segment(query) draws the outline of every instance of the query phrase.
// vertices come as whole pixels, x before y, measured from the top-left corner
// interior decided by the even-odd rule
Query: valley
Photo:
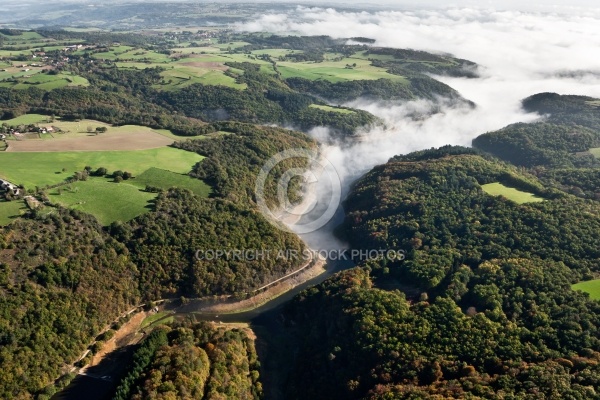
[[[350,5],[327,8],[287,4],[125,2],[66,5],[43,4],[37,17],[15,11],[10,22],[0,16],[0,395],[4,399],[365,399],[594,399],[600,389],[600,305],[599,301],[600,255],[596,240],[600,227],[600,89],[595,61],[586,56],[593,47],[590,21],[567,15],[472,9],[392,10]],[[563,41],[553,40],[546,29],[551,18],[563,21]],[[507,42],[519,34],[525,17],[532,43]],[[536,55],[548,63],[527,63]]]

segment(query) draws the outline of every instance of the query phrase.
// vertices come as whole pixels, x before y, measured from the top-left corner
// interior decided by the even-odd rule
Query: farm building
[[[19,195],[20,193],[20,188],[17,186],[7,181],[0,179],[0,193],[4,194],[9,193],[13,195]]]

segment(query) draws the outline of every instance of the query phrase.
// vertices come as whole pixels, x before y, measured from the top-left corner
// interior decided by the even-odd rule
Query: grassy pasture
[[[166,64],[131,62],[118,62],[116,63],[119,68],[127,68],[142,69],[158,67],[165,68],[165,71],[161,72],[163,79],[162,83],[155,85],[155,89],[173,90],[180,89],[196,83],[207,85],[221,85],[242,90],[247,88],[247,84],[240,84],[236,82],[235,78],[225,75],[224,71],[230,69],[223,64],[227,61],[233,61],[231,58],[219,57],[218,61],[209,60],[202,56],[197,57],[183,58],[177,60],[172,60]]]
[[[33,67],[28,71],[23,71],[23,68],[19,67],[9,66],[3,69],[6,71],[0,71],[0,80],[14,78],[21,78],[25,76],[32,76],[41,72],[42,68]],[[14,85],[14,82],[9,84]]]
[[[600,148],[591,148],[589,151],[594,157],[599,158],[600,158]]]
[[[161,73],[164,83],[156,86],[166,90],[174,90],[183,88],[198,83],[206,85],[220,85],[242,90],[247,88],[247,84],[240,84],[236,82],[235,78],[225,75],[224,72],[225,68],[213,67],[208,66],[178,65],[177,67],[165,71]]]
[[[407,79],[401,76],[389,74],[385,69],[372,66],[368,60],[364,60],[352,58],[345,58],[339,61],[327,61],[318,63],[312,62],[278,62],[278,67],[284,79],[295,77],[299,77],[311,80],[327,80],[331,82],[336,82],[356,80],[375,80],[384,78],[408,83]],[[356,67],[348,68],[345,66],[356,64]]]
[[[35,32],[24,31],[19,35],[14,36],[10,35],[0,34],[4,39],[6,44],[12,44],[44,39],[44,37],[39,34]]]
[[[0,177],[29,188],[40,187],[60,183],[88,165],[95,169],[103,166],[110,173],[116,170],[129,171],[135,177],[117,184],[110,177],[90,177],[86,180],[60,186],[47,191],[50,200],[65,207],[77,209],[95,216],[102,224],[107,225],[115,221],[126,221],[149,211],[156,194],[143,191],[146,185],[167,189],[173,187],[186,188],[200,196],[207,197],[212,189],[202,181],[186,175],[197,162],[204,158],[194,153],[168,147],[155,149],[134,151],[64,152],[29,152],[15,153],[5,152],[0,154]],[[24,210],[22,202],[0,203],[0,224],[7,224]]]
[[[136,48],[129,46],[116,46],[110,48],[109,52],[93,53],[92,57],[96,59],[115,60],[149,60],[155,63],[167,63],[171,61],[171,57],[169,55],[158,53],[153,51]]]
[[[205,46],[203,47],[182,47],[172,48],[171,50],[174,52],[185,54],[191,54],[196,53],[194,54],[211,53],[220,53],[221,49],[211,46]]]
[[[162,147],[171,144],[171,141],[184,140],[185,138],[175,135],[170,130],[154,130],[148,127],[133,125],[113,126],[96,120],[64,121],[57,117],[52,123],[49,116],[37,114],[26,114],[10,120],[0,121],[10,126],[27,125],[49,126],[61,128],[62,132],[50,134],[42,134],[42,139],[53,140],[53,143],[43,143],[37,140],[16,141],[13,137],[8,139],[11,147],[10,151],[57,151],[130,150],[139,150]],[[97,136],[88,132],[88,127],[95,131],[95,127],[106,127],[108,131]]]
[[[219,48],[224,51],[225,51],[229,48],[233,49],[237,49],[245,46],[250,44],[248,42],[240,41],[235,41],[233,42],[229,42],[221,44],[213,44],[213,46]]]
[[[174,187],[187,189],[202,197],[208,197],[210,193],[211,189],[207,184],[200,180],[185,174],[181,174],[158,168],[150,168],[130,181],[130,183],[142,189],[147,185],[154,186],[165,190]]]
[[[160,168],[184,175],[191,170],[192,166],[203,159],[200,155],[182,150],[168,147],[163,147],[155,149],[132,151],[48,152],[0,152],[0,176],[16,184],[22,184],[27,188],[41,187],[62,182],[76,172],[83,170],[85,166],[90,166],[94,169],[104,166],[110,172],[117,170],[129,171],[135,176],[141,175],[146,170],[153,167]]]
[[[0,226],[4,226],[7,225],[22,214],[28,210],[28,208],[22,200],[17,201],[9,201],[11,202],[3,201],[0,202]]]
[[[50,190],[48,194],[52,202],[60,204],[65,207],[79,210],[94,215],[102,224],[107,225],[115,221],[127,221],[150,210],[150,201],[157,196],[152,193],[147,193],[138,187],[127,182],[115,183],[106,178],[90,177],[88,181],[75,183]]]
[[[325,105],[321,105],[313,104],[309,106],[311,107],[309,108],[314,108],[329,112],[334,112],[342,114],[355,114],[355,111],[341,108],[333,107]]]
[[[494,196],[502,196],[506,198],[519,204],[544,201],[544,199],[536,196],[534,194],[518,190],[514,188],[508,187],[502,184],[497,182],[484,185],[480,187],[488,194]]]
[[[584,292],[589,294],[591,299],[600,300],[600,279],[588,281],[578,283],[572,286],[572,290],[580,290]]]
[[[257,58],[254,55],[240,54],[214,53],[210,54],[198,55],[192,58],[183,58],[175,62],[178,63],[186,63],[191,61],[204,62],[226,63],[227,62],[250,62],[255,64],[271,66],[269,62],[264,61]]]
[[[173,317],[167,318],[164,317],[166,317],[173,313],[165,311],[163,311],[150,315],[145,318],[140,327],[140,329],[143,329],[148,327],[155,323],[163,318],[166,320],[162,323],[168,323],[172,322],[174,318]]]
[[[179,136],[174,134],[169,130],[165,129],[154,129],[153,131],[157,133],[174,141],[184,141],[190,139],[188,138],[183,136]],[[195,136],[194,139],[196,138]]]
[[[41,74],[37,73],[29,78],[25,78],[17,84],[12,87],[15,89],[26,89],[30,87],[34,87],[46,90],[51,90],[59,88],[76,86],[85,87],[89,86],[88,80],[82,77],[68,73],[60,73],[56,75]]]
[[[57,127],[68,133],[63,135],[56,135],[59,137],[69,138],[75,135],[88,135],[86,130],[87,126],[99,127],[100,126],[106,127],[111,129],[117,129],[120,127],[115,127],[111,128],[111,125],[101,122],[93,120],[69,121],[64,121],[59,118],[55,118],[54,122],[48,122],[50,117],[50,116],[38,114],[25,114],[16,118],[8,120],[0,121],[0,123],[6,123],[11,126],[23,124],[29,125],[30,124],[39,124],[43,126],[49,126],[49,125]]]
[[[10,57],[22,55],[30,55],[32,50],[28,49],[26,50],[0,50],[0,57]]]
[[[0,121],[0,123],[5,123],[10,126],[14,126],[23,124],[26,125],[33,124],[42,123],[46,124],[49,117],[45,115],[37,114],[25,114],[13,119],[8,120]]]
[[[384,61],[395,61],[397,60],[394,56],[390,55],[369,54],[368,55],[366,51],[362,51],[354,54],[352,57],[353,58],[363,59],[366,60],[370,59]]]
[[[18,89],[26,89],[32,87],[48,90],[72,86],[89,86],[89,82],[85,78],[66,72],[62,72],[56,75],[53,75],[41,73],[44,68],[34,67],[27,71],[23,71],[23,68],[9,67],[11,68],[3,68],[7,71],[0,71],[0,80],[7,79],[16,79],[18,82],[0,82],[0,86]]]
[[[257,55],[257,56],[265,54],[271,56],[269,57],[277,58],[281,56],[286,56],[292,54],[301,54],[305,52],[301,50],[281,49],[277,49],[273,48],[275,49],[265,49],[252,51],[252,54]]]

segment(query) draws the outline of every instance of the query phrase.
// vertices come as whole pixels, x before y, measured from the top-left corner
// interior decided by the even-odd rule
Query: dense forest
[[[171,327],[162,326],[153,331],[136,350],[130,372],[121,382],[116,392],[114,400],[187,399],[224,399],[257,400],[263,398],[262,385],[259,379],[260,363],[252,340],[244,329],[233,329],[217,328],[205,323],[194,324],[188,322],[175,324]]]
[[[315,142],[303,134],[276,128],[267,128],[235,123],[211,125],[212,130],[226,130],[227,134],[214,139],[200,139],[180,143],[180,147],[206,155],[206,159],[194,168],[193,175],[206,177],[215,187],[214,198],[202,199],[185,190],[170,190],[159,194],[152,211],[129,222],[115,223],[105,229],[91,216],[72,211],[57,209],[50,213],[32,213],[4,228],[0,233],[0,292],[0,314],[1,372],[0,398],[31,398],[64,372],[65,364],[76,361],[98,332],[123,312],[145,300],[225,294],[244,294],[297,268],[301,260],[285,260],[266,257],[250,261],[222,259],[214,261],[198,260],[195,255],[198,250],[225,249],[267,249],[275,251],[286,249],[302,250],[304,245],[297,236],[275,227],[258,212],[253,201],[255,179],[260,167],[273,155],[287,148],[315,149]],[[268,179],[266,196],[273,198],[275,184],[286,167],[285,163]],[[306,168],[306,160],[292,160],[289,165]]]
[[[270,249],[276,252],[291,249],[301,252],[304,246],[299,238],[274,226],[254,208],[218,199],[198,199],[188,191],[170,191],[158,196],[154,212],[143,215],[128,224],[116,224],[111,227],[111,232],[119,241],[126,243],[139,270],[137,281],[144,298],[152,299],[182,295],[189,297],[228,294],[243,294],[286,274],[299,266],[301,260],[288,260],[266,257],[250,261],[243,258],[233,259],[224,257],[214,260],[201,260],[196,257],[197,251]]]
[[[20,219],[0,231],[1,248],[0,283],[0,397],[7,399],[27,399],[29,393],[37,393],[60,375],[67,361],[75,361],[98,332],[130,306],[138,303],[140,297],[136,282],[137,268],[131,261],[126,247],[109,236],[93,217],[74,211],[58,210],[45,218]],[[110,301],[106,301],[106,294],[110,292]]]
[[[575,282],[599,276],[600,254],[596,238],[600,228],[600,182],[597,160],[590,150],[600,146],[598,99],[542,93],[523,100],[524,109],[545,116],[535,124],[516,124],[475,138],[473,149],[449,146],[395,157],[366,174],[353,187],[345,203],[345,219],[339,231],[353,248],[405,250],[406,260],[373,259],[303,292],[287,305],[280,320],[291,343],[285,354],[292,370],[285,385],[285,399],[438,399],[442,398],[571,399],[600,398],[600,303],[569,287]],[[362,128],[381,123],[373,114],[359,110],[327,111],[326,103],[338,104],[362,98],[393,101],[443,97],[466,102],[455,90],[426,74],[476,77],[473,62],[416,51],[375,48],[367,38],[353,38],[357,45],[323,36],[311,37],[231,34],[231,38],[250,43],[229,51],[244,54],[273,47],[303,51],[281,57],[288,61],[321,63],[328,52],[348,57],[363,51],[374,65],[405,78],[406,82],[383,79],[333,82],[282,77],[275,66],[268,73],[252,62],[229,62],[227,74],[246,90],[197,83],[172,91],[160,90],[162,67],[126,70],[93,60],[89,54],[75,55],[63,68],[87,79],[91,86],[49,90],[0,88],[0,120],[35,112],[75,120],[90,118],[114,124],[138,124],[194,138],[172,146],[206,156],[188,174],[211,185],[211,198],[201,198],[186,190],[146,188],[159,193],[148,214],[103,228],[92,216],[58,207],[43,212],[31,211],[0,230],[0,399],[48,399],[55,389],[52,385],[89,347],[94,337],[132,307],[162,298],[232,295],[242,298],[255,289],[298,268],[302,260],[271,258],[202,260],[196,256],[198,250],[292,250],[300,253],[305,245],[297,236],[273,225],[256,207],[255,183],[261,167],[276,154],[287,149],[319,150],[316,142],[301,132],[255,124],[292,126],[305,131],[324,125],[346,139]],[[115,399],[259,399],[263,397],[257,354],[249,330],[222,329],[203,323],[180,322],[151,331],[135,350],[131,366],[117,388]],[[42,31],[60,41],[76,38],[107,47],[117,41],[170,55],[168,41],[139,35]],[[267,181],[265,195],[268,205],[277,205],[277,183],[287,169],[310,167],[304,158],[291,158],[277,165]],[[487,195],[481,185],[497,183],[536,195],[543,201],[519,204],[504,197]],[[292,180],[288,195],[292,201],[301,197],[301,181]]]
[[[592,151],[600,146],[600,111],[597,99],[581,96],[563,96],[552,93],[541,93],[522,100],[525,111],[538,113],[544,117],[542,121],[528,124],[520,123],[508,126],[498,131],[485,133],[473,140],[473,146],[515,165],[525,167],[546,184],[583,198],[600,199],[600,182],[596,169],[600,165],[600,161]]]
[[[300,345],[289,383],[289,398],[389,399],[444,398],[595,398],[598,379],[600,304],[569,288],[576,280],[590,277],[600,269],[600,256],[594,238],[600,228],[599,205],[544,188],[534,177],[522,174],[518,169],[478,155],[476,150],[450,147],[395,157],[385,165],[375,168],[356,184],[346,202],[345,230],[354,249],[406,249],[406,261],[372,260],[355,269],[340,274],[298,296],[286,311],[290,331]],[[518,204],[501,197],[489,196],[480,185],[497,181],[536,193],[548,199],[540,203]],[[378,288],[379,282],[398,282],[396,287],[418,293],[409,299],[399,290]]]

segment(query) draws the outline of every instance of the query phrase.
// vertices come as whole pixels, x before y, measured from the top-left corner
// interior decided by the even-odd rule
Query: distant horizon
[[[28,0],[4,0],[0,7],[25,7],[37,5],[86,4],[104,5],[115,4],[140,3],[238,3],[296,4],[301,5],[307,4],[319,6],[341,5],[351,8],[377,8],[381,7],[392,8],[460,8],[464,7],[471,8],[488,8],[502,10],[555,10],[559,9],[572,10],[578,8],[585,8],[600,9],[600,5],[596,1],[590,0],[555,0],[537,1],[533,3],[526,3],[516,0],[505,0],[501,1],[495,0],[482,1],[470,0],[456,0],[449,2],[438,0],[426,0],[422,1],[408,0],[397,1],[393,0],[380,0],[376,2],[370,2],[364,1],[352,3],[342,0],[329,0],[325,1],[309,0],[282,0],[275,2],[264,0],[208,0],[204,1],[192,0]]]

